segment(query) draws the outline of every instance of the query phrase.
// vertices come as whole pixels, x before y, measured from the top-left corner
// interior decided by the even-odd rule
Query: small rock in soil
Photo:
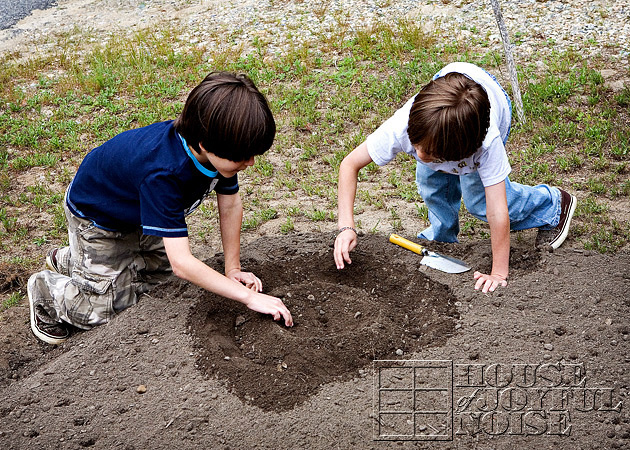
[[[554,333],[559,336],[561,336],[565,334],[566,332],[566,328],[562,326],[561,326],[554,328]]]
[[[242,315],[238,315],[236,318],[235,322],[235,326],[238,327],[242,325],[247,322],[247,319]]]

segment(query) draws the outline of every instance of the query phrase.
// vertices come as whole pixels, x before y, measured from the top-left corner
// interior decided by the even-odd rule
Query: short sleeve
[[[236,174],[229,178],[225,178],[219,175],[217,184],[215,185],[214,189],[217,194],[228,195],[236,194],[239,190],[238,180],[238,176]]]
[[[499,130],[495,127],[491,127],[488,132],[483,144],[484,151],[481,155],[479,162],[478,172],[484,187],[491,186],[501,182],[508,176],[511,171],[511,166],[509,162],[503,141],[500,135]]]
[[[367,149],[371,158],[377,165],[382,166],[388,163],[394,159],[397,153],[402,152],[414,155],[415,151],[408,137],[407,131],[409,118],[409,113],[415,97],[409,100],[403,107],[398,110],[366,139]]]

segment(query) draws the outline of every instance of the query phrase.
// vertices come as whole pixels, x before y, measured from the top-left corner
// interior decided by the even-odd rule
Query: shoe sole
[[[30,317],[31,330],[36,337],[44,342],[48,343],[52,345],[58,345],[64,343],[68,338],[56,338],[48,335],[40,330],[36,325],[35,312],[35,308],[32,297],[31,290],[31,280],[27,284],[27,292],[29,301]]]
[[[45,264],[47,269],[56,273],[59,273],[59,270],[55,266],[52,261],[52,257],[51,259],[50,255],[47,255],[45,259]]]
[[[572,217],[576,208],[577,200],[575,196],[571,195],[571,202],[569,206],[569,210],[563,228],[561,232],[555,241],[550,244],[554,250],[560,247],[565,241],[568,234]]]

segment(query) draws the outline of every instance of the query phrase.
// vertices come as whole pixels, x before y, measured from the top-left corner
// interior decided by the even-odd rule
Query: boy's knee
[[[464,203],[467,211],[476,218],[483,221],[487,221],[486,214],[486,206],[485,195],[484,197],[468,198],[464,197]]]

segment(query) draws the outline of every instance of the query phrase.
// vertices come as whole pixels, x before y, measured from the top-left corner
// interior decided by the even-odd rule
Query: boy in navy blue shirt
[[[47,269],[31,276],[28,283],[31,327],[37,337],[50,344],[60,344],[69,337],[68,324],[84,329],[106,323],[118,313],[137,302],[138,298],[172,273],[212,292],[243,303],[250,309],[284,320],[287,326],[293,326],[292,315],[280,299],[263,294],[261,281],[252,273],[242,271],[240,263],[240,232],[243,212],[236,173],[254,164],[254,157],[263,154],[271,147],[276,131],[274,119],[265,98],[246,76],[227,73],[209,74],[190,94],[180,116],[174,121],[163,122],[124,132],[91,151],[85,158],[67,190],[64,205],[68,222],[69,246],[51,250],[46,259]],[[185,219],[213,189],[217,195],[221,234],[225,258],[225,275],[219,274],[191,254]]]

